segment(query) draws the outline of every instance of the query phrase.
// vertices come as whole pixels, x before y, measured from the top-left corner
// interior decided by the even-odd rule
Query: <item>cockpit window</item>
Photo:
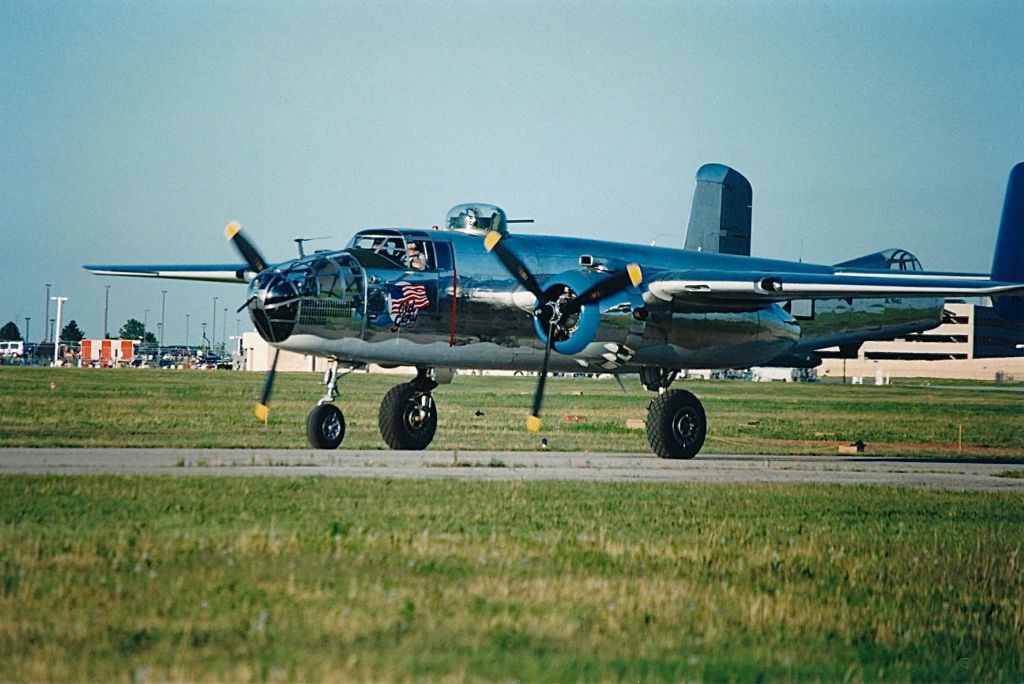
[[[491,231],[497,231],[503,233],[507,232],[507,220],[504,211],[497,206],[486,204],[464,204],[456,206],[449,210],[445,226],[449,230],[478,234],[485,234]]]
[[[378,264],[371,264],[363,259],[367,266],[391,267],[415,271],[431,271],[436,269],[435,255],[432,241],[413,237],[407,240],[401,235],[377,235],[368,233],[356,235],[349,247],[362,251],[367,256],[377,257]]]

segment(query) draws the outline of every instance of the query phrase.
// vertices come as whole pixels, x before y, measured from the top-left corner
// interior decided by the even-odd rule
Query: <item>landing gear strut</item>
[[[692,459],[700,450],[705,442],[707,423],[704,408],[696,396],[685,390],[668,390],[678,374],[677,370],[644,365],[640,370],[641,381],[646,389],[660,393],[649,406],[646,424],[646,432],[650,446],[657,456],[667,459]]]
[[[337,449],[344,439],[346,426],[343,413],[333,402],[337,395],[337,374],[335,365],[330,365],[325,373],[323,382],[326,387],[325,394],[309,414],[307,418],[307,438],[312,447],[318,449]]]
[[[436,431],[438,414],[431,392],[438,384],[428,376],[428,369],[419,368],[417,377],[410,382],[395,386],[385,396],[379,408],[379,427],[381,435],[390,448],[400,450],[423,450],[430,444]]]

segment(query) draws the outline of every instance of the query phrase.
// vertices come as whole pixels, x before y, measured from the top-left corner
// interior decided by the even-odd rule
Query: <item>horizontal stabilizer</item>
[[[226,265],[87,265],[83,268],[96,275],[111,276],[144,277],[214,282],[223,282],[246,283],[253,275],[246,264],[228,264]]]

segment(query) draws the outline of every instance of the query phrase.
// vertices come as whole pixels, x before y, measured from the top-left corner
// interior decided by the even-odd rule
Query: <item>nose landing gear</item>
[[[307,418],[307,437],[311,447],[319,449],[337,449],[344,439],[346,426],[343,412],[333,402],[337,395],[337,377],[336,366],[332,364],[328,368],[324,375],[325,394],[309,414]]]

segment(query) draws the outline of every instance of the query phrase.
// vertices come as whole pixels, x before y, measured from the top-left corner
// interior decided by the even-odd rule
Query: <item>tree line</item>
[[[120,339],[142,340],[145,344],[157,344],[158,340],[152,332],[148,331],[143,323],[130,317],[120,329],[118,335]],[[69,342],[79,342],[85,338],[85,334],[74,319],[63,327],[60,334],[60,340]],[[0,328],[0,341],[23,341],[23,337],[16,323],[9,321]]]

